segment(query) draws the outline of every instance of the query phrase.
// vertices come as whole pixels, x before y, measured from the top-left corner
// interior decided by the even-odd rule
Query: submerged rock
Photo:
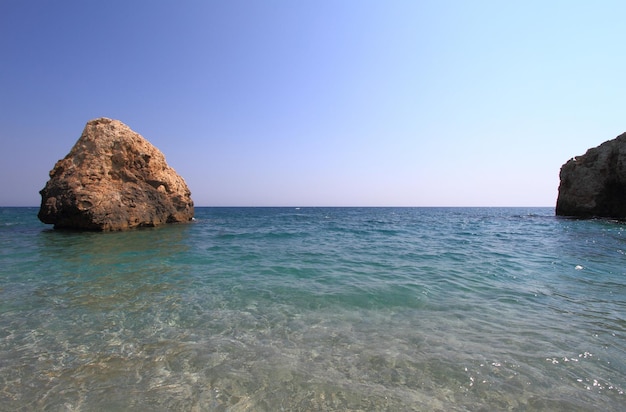
[[[194,208],[190,192],[183,178],[167,165],[164,155],[148,141],[120,121],[104,118],[88,121],[81,136],[65,158],[58,161],[50,173],[50,179],[41,191],[42,201],[38,217],[43,223],[54,224],[54,228],[64,228],[109,231],[123,230],[143,226],[155,226],[166,223],[187,222],[193,218]]]
[[[573,158],[567,162],[561,167],[559,192],[556,207],[556,214],[562,216],[580,217],[584,218],[595,217],[603,217],[621,219],[626,219],[626,132],[614,139],[603,143],[597,147],[589,149],[584,155]]]

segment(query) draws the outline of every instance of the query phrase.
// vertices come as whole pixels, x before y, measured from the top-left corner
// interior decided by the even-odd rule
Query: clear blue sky
[[[497,1],[369,1],[365,0],[277,1],[174,1],[0,0],[0,205],[39,205],[41,190],[54,163],[68,153],[90,118],[107,117],[121,120],[156,145],[190,186],[196,205],[383,206],[553,206],[557,198],[559,168],[566,160],[626,131],[626,3],[622,1]]]

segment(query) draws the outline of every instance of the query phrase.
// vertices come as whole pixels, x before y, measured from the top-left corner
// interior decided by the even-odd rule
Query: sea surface
[[[194,223],[116,233],[56,231],[36,220],[37,208],[0,208],[0,411],[624,411],[626,402],[626,225],[606,220],[574,220],[555,217],[551,208],[291,208],[197,208]]]

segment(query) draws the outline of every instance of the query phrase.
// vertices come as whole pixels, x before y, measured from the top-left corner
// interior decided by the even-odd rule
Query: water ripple
[[[624,226],[611,222],[556,219],[551,209],[271,208],[199,208],[193,224],[112,234],[43,231],[28,210],[4,211],[0,215],[0,410],[205,410],[209,411],[342,410],[623,410],[626,370],[626,289],[623,285]]]

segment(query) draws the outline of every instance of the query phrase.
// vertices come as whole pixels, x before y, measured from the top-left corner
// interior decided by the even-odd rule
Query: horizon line
[[[402,205],[194,205],[194,208],[546,208],[555,207],[554,205],[546,206],[535,206],[521,205],[519,206],[477,205],[416,205],[412,206]],[[0,205],[0,208],[40,208],[40,205]]]

